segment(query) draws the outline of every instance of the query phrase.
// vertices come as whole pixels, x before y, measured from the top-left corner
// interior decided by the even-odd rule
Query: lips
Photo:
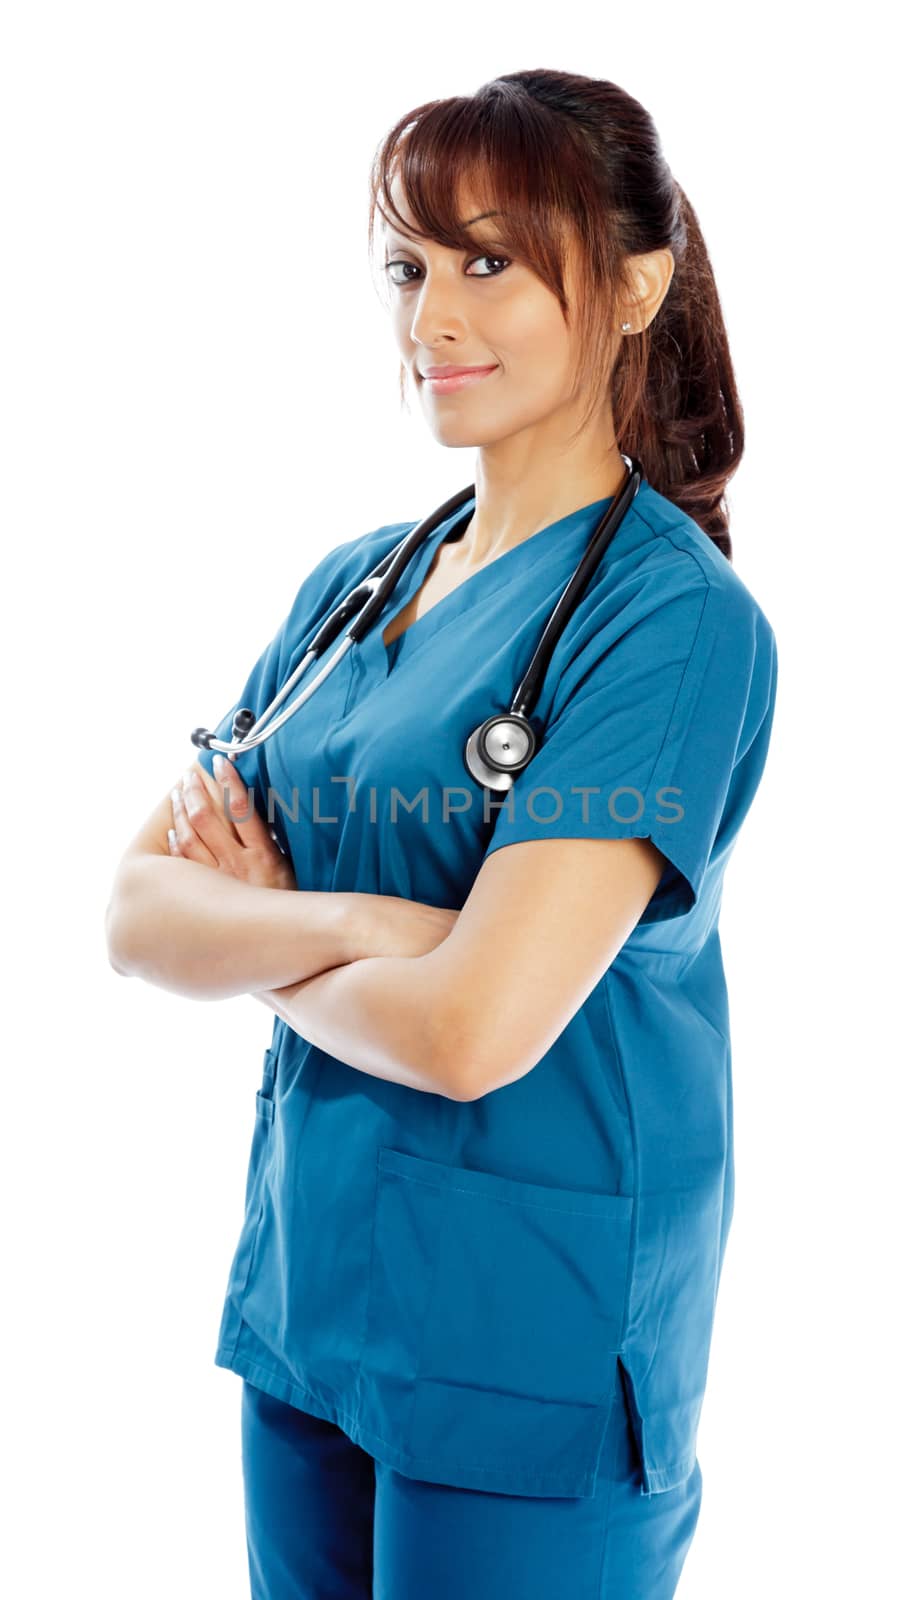
[[[451,396],[471,388],[495,375],[499,369],[499,363],[490,366],[470,367],[448,366],[428,369],[420,380],[424,393],[436,399],[445,396]]]
[[[487,364],[475,366],[458,366],[446,364],[429,366],[421,369],[421,375],[425,378],[435,378],[439,379],[475,373],[485,372],[493,369],[498,364]]]

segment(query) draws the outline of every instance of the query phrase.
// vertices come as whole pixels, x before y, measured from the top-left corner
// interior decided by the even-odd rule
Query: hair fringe
[[[370,171],[369,245],[372,249],[376,216],[391,218],[390,186],[399,172],[415,229],[453,249],[483,249],[475,231],[464,228],[455,207],[457,179],[464,174],[489,205],[503,213],[500,238],[557,296],[567,322],[571,311],[564,264],[566,239],[572,235],[578,248],[582,346],[575,383],[592,382],[593,396],[581,429],[608,393],[619,450],[640,460],[649,482],[696,521],[729,561],[733,555],[725,490],[744,453],[743,418],[717,286],[696,212],[664,159],[655,123],[642,105],[613,82],[537,68],[492,79],[470,95],[432,101],[411,109],[383,136]],[[626,304],[629,257],[668,247],[676,264],[665,298],[648,327],[616,340],[621,304]]]

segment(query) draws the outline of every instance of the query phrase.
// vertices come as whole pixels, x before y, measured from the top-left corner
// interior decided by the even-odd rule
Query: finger
[[[183,804],[194,832],[213,857],[218,865],[237,876],[241,875],[240,858],[244,849],[239,832],[225,814],[223,801],[217,784],[203,768],[199,773],[195,766],[185,772],[181,785]]]
[[[195,827],[181,786],[177,785],[169,792],[172,804],[173,826],[180,856],[207,866],[219,867],[219,860],[209,848]]]
[[[251,807],[249,793],[235,765],[218,752],[213,757],[213,766],[223,801],[236,827],[241,844],[247,848],[270,847],[273,841],[269,828],[263,818],[256,809],[255,798]]]
[[[194,792],[200,797],[204,790],[231,839],[238,845],[243,845],[242,828],[235,825],[236,817],[229,816],[228,812],[237,809],[232,807],[226,807],[222,790],[215,778],[209,774],[202,763],[196,762],[186,769],[181,782],[182,789],[192,774],[199,779],[201,787]]]
[[[167,832],[168,847],[170,855],[175,856],[181,854],[178,847],[177,836],[174,829],[170,827]]]

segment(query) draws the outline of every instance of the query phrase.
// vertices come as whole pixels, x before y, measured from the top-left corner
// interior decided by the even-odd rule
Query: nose
[[[443,338],[462,339],[465,329],[465,320],[460,307],[458,289],[450,282],[441,282],[438,274],[430,273],[416,293],[414,313],[409,331],[411,339],[418,344],[429,346],[440,342]]]

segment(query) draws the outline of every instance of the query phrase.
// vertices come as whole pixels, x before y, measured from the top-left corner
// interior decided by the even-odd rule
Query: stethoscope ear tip
[[[236,742],[244,739],[256,722],[256,715],[251,708],[242,708],[235,713],[232,722],[232,740]]]
[[[397,548],[380,559],[368,577],[358,583],[323,623],[306,649],[306,653],[269,706],[257,716],[250,708],[242,708],[233,715],[231,744],[220,742],[207,727],[194,729],[190,736],[193,746],[208,750],[215,748],[234,757],[265,742],[303,705],[353,644],[358,644],[375,620],[424,538],[474,495],[475,487],[472,483],[404,534]],[[643,475],[639,461],[621,453],[629,469],[627,478],[600,519],[585,552],[546,623],[531,660],[511,703],[514,708],[489,718],[469,736],[463,752],[467,771],[482,787],[500,792],[509,790],[535,754],[538,738],[527,717],[539,694],[555,644],[641,483]],[[312,661],[319,658],[338,635],[345,620],[359,613],[328,665],[322,668],[311,684],[266,728],[274,711]]]

